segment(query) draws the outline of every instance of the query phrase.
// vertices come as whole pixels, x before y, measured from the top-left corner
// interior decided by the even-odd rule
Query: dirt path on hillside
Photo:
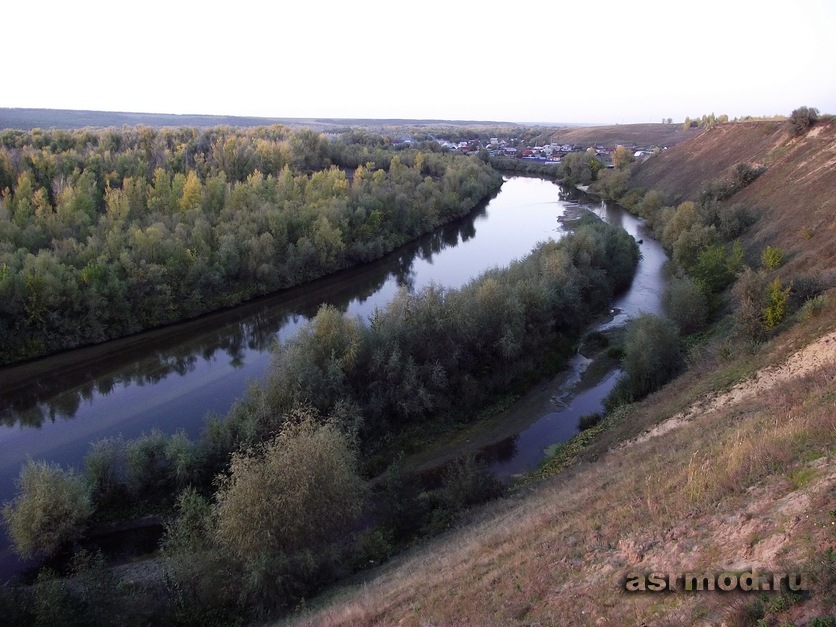
[[[619,448],[629,447],[662,435],[680,427],[701,414],[723,407],[733,405],[767,391],[777,384],[792,379],[802,377],[824,367],[833,367],[836,377],[836,332],[831,332],[796,352],[785,362],[779,366],[769,367],[759,370],[753,378],[736,385],[726,392],[696,403],[684,411],[678,413],[636,438],[622,444]]]

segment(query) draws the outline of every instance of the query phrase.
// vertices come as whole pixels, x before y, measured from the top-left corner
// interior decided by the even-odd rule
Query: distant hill
[[[279,124],[294,127],[304,126],[323,130],[351,126],[486,126],[518,126],[510,122],[438,120],[306,118],[254,117],[211,115],[191,115],[47,109],[0,108],[0,129],[30,130],[34,128],[51,129],[71,129],[88,127],[101,128],[143,125],[154,127],[180,127],[185,126],[202,128],[220,126],[249,127]]]

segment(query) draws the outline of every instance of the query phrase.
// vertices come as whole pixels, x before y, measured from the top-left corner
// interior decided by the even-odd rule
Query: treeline
[[[466,213],[501,185],[501,177],[480,160],[455,155],[393,149],[385,144],[359,143],[281,127],[251,129],[138,129],[91,131],[4,131],[0,139],[0,364],[120,336],[196,315],[377,258],[412,239]]]
[[[517,174],[529,174],[552,179],[556,178],[559,170],[559,164],[555,163],[547,163],[514,158],[497,156],[498,157],[490,157],[489,161],[492,166],[500,171]]]
[[[402,290],[388,306],[377,311],[366,324],[325,305],[297,334],[277,348],[266,381],[252,385],[225,418],[212,419],[198,442],[191,442],[182,434],[167,436],[156,432],[130,442],[115,438],[97,442],[87,456],[83,475],[31,461],[22,471],[19,496],[2,509],[18,552],[47,555],[81,536],[90,520],[176,509],[164,541],[171,594],[162,610],[175,620],[205,621],[226,611],[253,617],[259,612],[290,607],[324,583],[384,558],[415,537],[444,529],[458,509],[497,494],[497,485],[474,459],[460,460],[446,472],[440,490],[428,493],[401,472],[393,444],[404,431],[447,417],[459,422],[473,419],[483,407],[554,366],[595,313],[606,310],[614,293],[629,286],[639,258],[638,244],[625,232],[589,214],[564,240],[541,244],[525,259],[486,273],[458,290],[431,286],[414,295]],[[373,493],[366,481],[388,467]],[[39,594],[36,588],[8,594]]]

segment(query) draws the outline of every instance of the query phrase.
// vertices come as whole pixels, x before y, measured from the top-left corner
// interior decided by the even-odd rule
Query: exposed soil
[[[636,438],[623,444],[622,447],[632,446],[665,434],[708,412],[735,404],[761,394],[767,394],[779,383],[802,377],[820,369],[831,372],[836,378],[836,331],[824,336],[795,353],[783,365],[763,369],[757,372],[754,378],[738,384],[726,392],[704,399],[693,405],[685,411],[677,414]]]
[[[751,265],[758,266],[760,250],[766,245],[779,246],[785,253],[788,265],[781,272],[788,275],[793,271],[832,270],[836,265],[836,246],[834,236],[836,219],[836,118],[822,119],[804,135],[792,138],[784,122],[763,121],[722,124],[666,151],[663,158],[649,158],[636,168],[629,186],[662,191],[670,205],[686,200],[699,200],[700,194],[708,185],[725,177],[739,163],[757,164],[767,168],[763,174],[725,202],[748,206],[761,216],[744,236],[744,244],[748,250]]]

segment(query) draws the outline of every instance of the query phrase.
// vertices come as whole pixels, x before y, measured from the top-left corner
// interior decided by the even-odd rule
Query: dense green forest
[[[524,259],[487,272],[458,290],[432,286],[413,294],[404,289],[366,323],[325,305],[295,336],[276,347],[266,380],[253,384],[225,417],[212,418],[198,442],[180,433],[168,436],[157,431],[132,441],[114,438],[94,442],[80,474],[41,462],[29,462],[21,471],[19,496],[1,510],[18,553],[50,555],[84,536],[88,524],[155,513],[170,514],[164,541],[166,594],[141,607],[127,600],[142,593],[101,577],[75,591],[47,573],[33,588],[8,590],[4,599],[21,623],[39,620],[39,595],[53,595],[50,611],[102,621],[103,608],[88,600],[103,596],[115,604],[105,619],[119,621],[119,611],[141,616],[155,613],[173,624],[203,624],[242,615],[250,619],[293,606],[322,585],[382,559],[420,537],[446,529],[461,508],[497,494],[497,484],[474,459],[461,459],[446,471],[441,490],[427,493],[400,472],[397,460],[403,434],[441,424],[457,424],[478,419],[483,408],[554,370],[594,315],[607,309],[614,294],[630,285],[640,254],[634,238],[588,213],[562,241],[541,243]],[[96,581],[111,587],[95,593]]]
[[[500,186],[502,177],[479,159],[438,152],[436,143],[424,143],[413,149],[397,150],[381,136],[353,131],[337,136],[275,126],[245,130],[222,127],[205,130],[136,128],[68,131],[2,131],[0,142],[0,365],[60,350],[110,339],[186,318],[310,280],[342,268],[376,259],[410,240],[469,211]]]

